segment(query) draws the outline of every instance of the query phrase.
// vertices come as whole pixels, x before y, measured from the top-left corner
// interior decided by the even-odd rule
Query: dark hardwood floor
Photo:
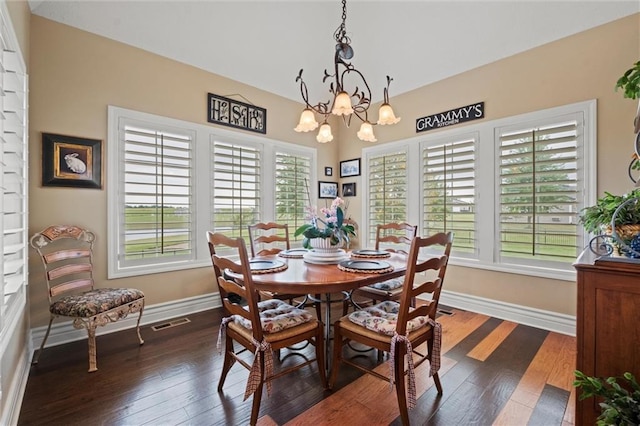
[[[189,315],[190,323],[157,331],[146,325],[142,331],[145,344],[138,347],[135,331],[129,330],[98,337],[98,372],[87,373],[87,340],[44,349],[39,365],[31,368],[18,425],[179,425],[246,425],[249,419],[252,401],[242,401],[248,372],[239,365],[234,366],[228,376],[223,393],[216,392],[222,358],[216,348],[221,311],[217,309]],[[421,425],[526,425],[570,425],[574,423],[573,410],[575,394],[571,386],[575,364],[575,338],[468,312],[452,309],[454,314],[439,317],[444,330],[441,378],[445,394],[439,397],[427,373],[427,362],[418,368],[418,406],[410,412],[412,424]],[[350,424],[355,425],[400,424],[395,395],[386,383],[343,366],[340,371],[340,379],[333,391],[323,391],[315,368],[306,367],[275,381],[271,396],[263,395],[259,424],[266,425]],[[283,353],[281,363],[287,363],[300,356]],[[375,354],[364,355],[375,363]]]

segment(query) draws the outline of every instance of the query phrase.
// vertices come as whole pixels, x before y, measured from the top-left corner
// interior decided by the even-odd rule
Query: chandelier
[[[353,115],[357,117],[362,123],[357,135],[360,140],[371,142],[376,142],[377,140],[373,132],[373,123],[369,122],[368,112],[371,102],[371,90],[363,74],[350,63],[345,61],[351,59],[354,54],[350,39],[346,34],[346,0],[342,0],[342,23],[333,34],[337,43],[335,48],[334,63],[334,74],[329,74],[325,68],[323,80],[323,84],[329,79],[334,79],[330,84],[329,91],[333,96],[333,100],[312,105],[309,101],[307,86],[302,77],[303,69],[301,69],[296,79],[300,84],[301,95],[306,106],[302,113],[298,124],[294,130],[298,132],[307,132],[317,129],[319,124],[316,120],[316,114],[322,118],[322,123],[316,138],[319,143],[326,143],[333,139],[331,128],[327,120],[330,113],[341,117],[348,128]],[[400,117],[396,118],[389,101],[388,88],[393,79],[387,76],[387,85],[384,89],[384,98],[378,113],[378,121],[374,124],[385,125],[395,124],[400,121]],[[353,77],[363,85],[362,90],[356,85],[352,91],[348,91],[344,84],[345,77]]]

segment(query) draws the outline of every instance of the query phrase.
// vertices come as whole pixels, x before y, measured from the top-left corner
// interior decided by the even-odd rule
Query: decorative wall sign
[[[266,134],[266,127],[267,113],[266,109],[210,93],[208,95],[208,104],[207,108],[208,114],[207,121],[213,123],[256,132]]]
[[[447,111],[416,119],[416,133],[449,126],[473,120],[484,118],[484,102],[477,103],[457,108]]]
[[[87,188],[101,188],[102,184],[101,165],[101,140],[88,139],[47,133],[43,133],[42,138],[42,186],[82,187]]]

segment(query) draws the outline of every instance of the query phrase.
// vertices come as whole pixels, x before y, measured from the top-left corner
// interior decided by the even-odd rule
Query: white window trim
[[[273,169],[276,151],[294,153],[311,157],[311,175],[314,182],[317,177],[317,149],[274,140],[264,137],[141,112],[110,105],[108,109],[108,137],[107,192],[108,226],[107,230],[108,268],[108,279],[136,276],[211,266],[205,233],[211,229],[210,194],[209,182],[210,176],[210,141],[215,139],[262,148],[264,158],[261,177],[265,194],[276,192]],[[120,207],[118,203],[118,191],[123,162],[119,145],[118,125],[120,117],[195,131],[194,163],[195,231],[195,259],[179,262],[170,262],[123,269],[118,267],[117,257],[120,216]],[[275,219],[275,206],[272,197],[264,196],[262,210],[264,216],[262,220],[267,221]],[[312,199],[316,197],[316,190],[310,187]]]
[[[583,167],[578,180],[582,183],[583,193],[583,204],[578,207],[578,211],[585,206],[594,204],[597,194],[597,127],[596,118],[597,104],[596,100],[590,100],[499,119],[444,130],[431,134],[422,135],[373,147],[363,149],[363,176],[367,175],[368,157],[406,148],[410,161],[407,167],[409,181],[408,196],[408,222],[419,224],[418,233],[422,235],[422,218],[424,214],[421,197],[415,194],[421,194],[422,177],[419,163],[421,148],[424,144],[432,144],[439,140],[453,138],[474,132],[478,133],[478,140],[476,177],[478,181],[476,207],[478,212],[496,212],[498,200],[495,195],[496,175],[496,150],[494,129],[528,121],[538,121],[573,113],[584,112],[584,122]],[[480,245],[477,259],[452,256],[450,263],[454,265],[508,273],[571,281],[575,281],[575,272],[573,268],[562,269],[497,263],[496,247],[492,242],[492,250],[482,250]],[[485,213],[477,213],[476,218],[476,237],[478,241],[494,241],[497,225],[494,214],[487,218]],[[366,209],[368,202],[368,183],[363,181],[363,199],[362,206],[363,228],[368,229]],[[584,248],[587,244],[589,236],[578,228],[578,240]],[[365,245],[370,246],[372,241],[364,241]]]

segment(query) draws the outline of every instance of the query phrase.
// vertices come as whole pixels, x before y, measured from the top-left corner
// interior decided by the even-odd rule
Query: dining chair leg
[[[323,336],[324,335],[324,331],[321,323],[318,323],[318,326],[315,338],[315,342],[316,356],[317,363],[322,385],[325,390],[329,388],[328,385],[326,372],[325,365],[325,347],[326,343]]]
[[[235,357],[230,353],[233,349],[233,342],[232,338],[227,335],[225,338],[225,350],[223,363],[221,375],[219,381],[218,387],[218,391],[221,392],[228,373],[231,368],[235,362]]]
[[[95,336],[96,330],[96,326],[92,324],[87,326],[88,339],[89,355],[89,372],[97,371],[96,350],[96,340]]]
[[[37,364],[42,353],[46,342],[49,335],[52,323],[55,317],[51,315],[47,330],[44,337],[39,350],[35,356],[32,362],[32,366]]]
[[[396,351],[394,368],[395,380],[395,385],[397,396],[398,404],[402,422],[403,425],[409,425],[409,419],[407,402],[405,385],[404,364],[405,349],[404,345],[396,345]]]
[[[329,382],[329,389],[332,389],[334,386],[336,381],[342,358],[343,346],[343,339],[340,328],[339,321],[334,324],[333,347],[333,353],[331,367],[331,374]]]
[[[262,370],[262,376],[259,384],[256,390],[253,395],[252,408],[251,414],[250,425],[252,426],[256,425],[260,409],[261,399],[265,379],[264,374],[265,374],[264,369],[264,358],[263,356]]]
[[[315,297],[316,301],[314,302],[314,306],[316,311],[317,319],[320,321],[322,321],[322,311],[321,302],[319,302],[321,299],[321,295],[319,294],[315,294]]]

